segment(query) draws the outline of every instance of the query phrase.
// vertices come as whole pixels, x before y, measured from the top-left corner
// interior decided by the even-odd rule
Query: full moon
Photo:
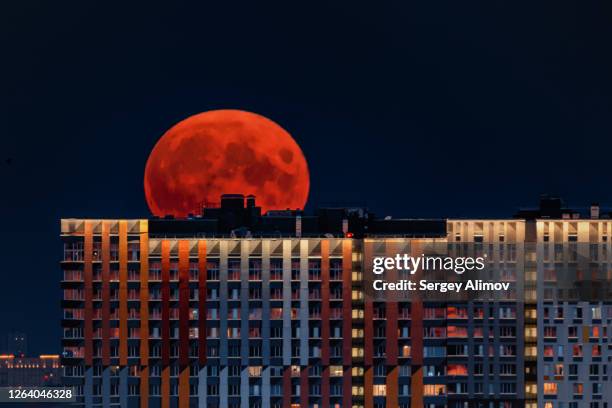
[[[152,213],[158,216],[172,215],[176,217],[184,217],[191,213],[198,214],[205,203],[218,203],[222,194],[253,194],[264,212],[271,209],[303,209],[307,201],[309,189],[309,171],[303,152],[288,132],[271,120],[257,114],[238,110],[215,110],[194,115],[180,122],[168,130],[155,145],[146,163],[144,182],[146,201]]]

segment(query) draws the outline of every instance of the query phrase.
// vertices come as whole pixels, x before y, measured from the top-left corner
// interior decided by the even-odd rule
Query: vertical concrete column
[[[283,267],[283,353],[283,406],[290,406],[292,390],[290,370],[291,366],[292,341],[291,324],[291,265],[292,261],[291,244],[291,240],[282,240]]]
[[[128,382],[128,360],[127,356],[128,352],[128,338],[129,334],[128,327],[128,306],[127,302],[128,292],[128,252],[127,232],[128,226],[126,220],[120,220],[119,223],[119,364],[120,368],[119,377],[119,397],[121,406],[127,406]]]
[[[219,360],[220,362],[219,373],[220,378],[219,387],[220,407],[224,407],[228,406],[228,355],[227,325],[228,311],[227,307],[228,293],[228,241],[222,240],[220,244],[219,273],[220,286],[219,294],[220,306],[219,310],[220,326],[220,330],[219,337],[220,341]]]
[[[199,368],[198,375],[198,408],[205,408],[207,405],[207,369],[206,364],[207,352],[206,348],[207,334],[207,327],[206,323],[207,315],[207,263],[207,242],[204,240],[198,240],[198,254],[199,274],[198,293],[199,291],[198,302],[199,307],[198,320],[198,355],[198,364]]]
[[[241,303],[241,379],[240,385],[241,395],[241,408],[249,408],[249,378],[248,374],[249,358],[249,262],[250,240],[241,240],[241,269],[240,273],[241,283],[240,297]]]
[[[141,334],[140,347],[140,408],[148,408],[149,396],[149,304],[149,291],[148,284],[149,262],[148,255],[149,251],[148,220],[141,220],[139,228],[140,236],[140,330]]]
[[[263,360],[262,381],[262,408],[270,408],[270,389],[271,385],[270,376],[270,356],[271,352],[270,347],[270,275],[270,240],[263,240],[262,243],[262,340],[262,356]]]
[[[128,407],[128,367],[121,367],[119,375],[119,401],[121,407]]]
[[[85,303],[84,312],[84,338],[85,376],[83,390],[85,406],[92,407],[93,403],[93,304],[93,266],[92,262],[93,250],[93,228],[92,221],[86,220],[84,223],[84,296]]]
[[[308,260],[309,252],[309,241],[305,239],[299,240],[300,248],[300,307],[299,311],[300,329],[300,365],[301,369],[300,374],[300,406],[308,406],[309,391],[308,386],[309,336],[309,319],[308,315],[309,311],[309,290],[308,286],[309,276]]]
[[[110,407],[110,389],[111,391],[110,382],[110,371],[109,367],[104,367],[102,374],[102,406],[105,408]]]
[[[93,408],[93,369],[90,365],[90,367],[86,367],[85,371],[84,382],[84,400],[86,408]]]

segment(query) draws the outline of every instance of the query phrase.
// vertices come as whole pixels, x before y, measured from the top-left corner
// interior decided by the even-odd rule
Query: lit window
[[[468,370],[466,365],[462,364],[449,364],[448,367],[447,372],[449,376],[467,376],[468,374]]]
[[[466,327],[456,326],[448,326],[447,331],[447,336],[450,337],[467,337],[467,329]]]
[[[545,382],[544,385],[544,394],[547,395],[556,395],[558,386],[557,383]]]
[[[373,395],[376,396],[386,396],[386,385],[382,384],[378,384],[373,386]]]
[[[259,377],[261,376],[262,368],[261,366],[251,366],[248,368],[249,376],[252,377]]]
[[[462,307],[448,306],[447,309],[447,318],[454,319],[464,319],[468,318],[468,314],[467,309]]]
[[[331,366],[329,367],[330,371],[330,376],[335,377],[341,377],[343,374],[343,370],[342,366],[334,365],[336,366]]]
[[[362,386],[352,386],[352,395],[355,396],[360,396],[364,395],[364,387]],[[336,408],[340,408],[341,407],[337,404],[333,406]]]
[[[424,395],[427,396],[441,396],[446,394],[446,385],[442,384],[425,384],[424,387]]]

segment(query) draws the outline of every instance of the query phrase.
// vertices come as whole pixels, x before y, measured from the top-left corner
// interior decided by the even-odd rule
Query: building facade
[[[314,217],[284,212],[261,216],[234,198],[213,215],[187,220],[62,220],[63,270],[64,383],[76,387],[81,405],[88,407],[301,407],[324,408],[354,407],[499,408],[522,407],[569,408],[606,408],[612,396],[605,386],[610,368],[608,341],[612,310],[605,297],[597,302],[573,302],[569,288],[565,297],[554,297],[554,270],[591,271],[591,252],[580,267],[571,261],[571,242],[585,242],[601,268],[610,269],[610,221],[565,219],[449,220],[379,220],[358,211],[321,211]],[[505,295],[456,300],[416,298],[387,301],[368,296],[367,260],[373,254],[420,253],[432,246],[454,256],[486,254],[488,267],[513,286]]]
[[[537,305],[538,405],[547,408],[576,408],[580,407],[607,408],[612,404],[612,371],[612,298],[607,290],[612,277],[612,247],[609,240],[612,232],[612,222],[608,220],[563,219],[559,220],[536,220]]]

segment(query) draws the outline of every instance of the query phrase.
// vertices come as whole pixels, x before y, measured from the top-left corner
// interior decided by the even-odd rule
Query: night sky
[[[109,5],[105,2],[23,1],[0,5],[0,172],[2,224],[2,284],[0,288],[0,334],[14,328],[28,333],[33,353],[60,352],[60,217],[148,217],[142,186],[146,157],[161,134],[179,120],[202,111],[221,108],[245,109],[265,115],[285,127],[303,148],[311,170],[310,208],[327,203],[363,203],[379,215],[415,217],[508,217],[517,207],[535,204],[540,193],[561,194],[570,204],[587,205],[594,201],[612,205],[610,162],[612,142],[612,4],[604,2],[533,2],[499,1],[377,2],[200,2],[196,5],[178,2]]]

